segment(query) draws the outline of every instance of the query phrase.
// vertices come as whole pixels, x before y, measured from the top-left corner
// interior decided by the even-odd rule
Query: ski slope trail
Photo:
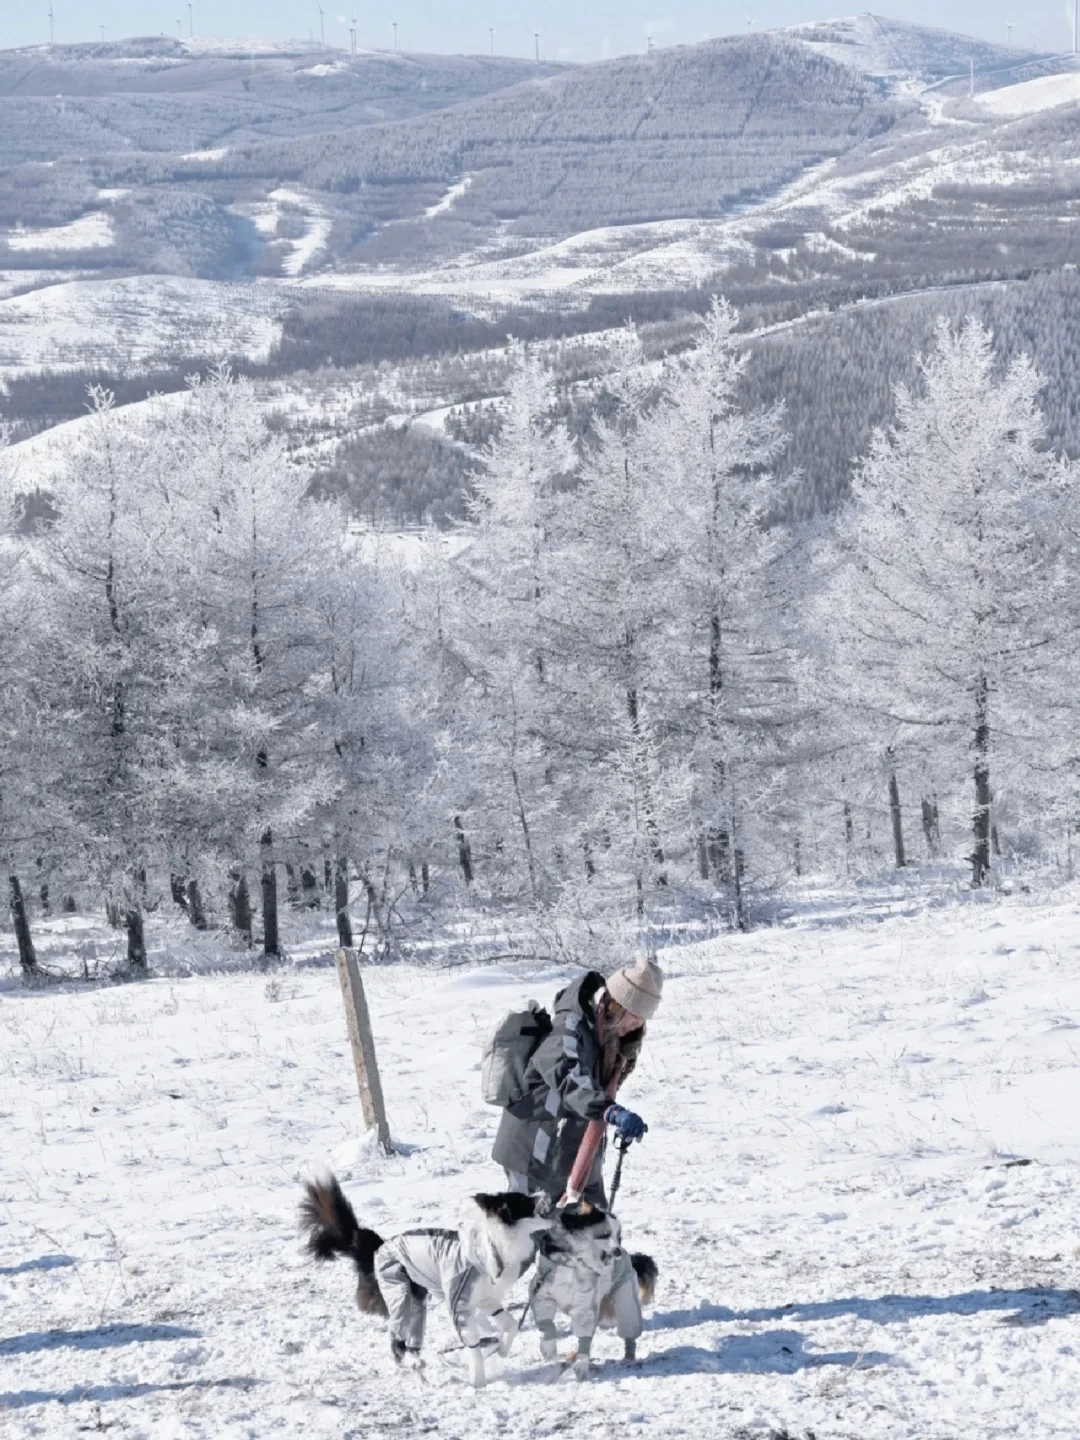
[[[0,1101],[6,1136],[0,1155],[0,1425],[6,1437],[66,1437],[106,1428],[113,1437],[440,1437],[789,1436],[791,1440],[1075,1439],[1080,1403],[1080,1146],[1076,1107],[1080,1070],[1080,906],[1019,898],[870,919],[858,912],[665,951],[666,995],[625,1098],[651,1125],[627,1159],[619,1205],[628,1245],[654,1254],[661,1276],[635,1368],[623,1368],[614,1336],[597,1336],[592,1380],[578,1385],[539,1361],[535,1331],[527,1327],[485,1391],[471,1392],[445,1316],[433,1312],[423,1379],[394,1369],[382,1323],[356,1313],[346,1266],[313,1267],[301,1253],[295,1220],[302,1179],[335,1168],[363,1221],[382,1231],[455,1220],[466,1196],[501,1179],[488,1159],[497,1116],[479,1097],[480,1043],[503,1011],[532,995],[549,1004],[566,973],[508,968],[371,967],[365,975],[397,1155],[383,1159],[364,1143],[336,976],[331,966],[151,979],[142,985],[31,994],[0,988]]]

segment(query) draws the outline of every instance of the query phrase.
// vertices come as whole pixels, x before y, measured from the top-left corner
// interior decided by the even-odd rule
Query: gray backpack
[[[526,1072],[530,1059],[542,1041],[552,1031],[552,1021],[548,1011],[531,999],[526,1010],[507,1012],[483,1049],[482,1060],[482,1095],[486,1103],[504,1108],[521,1100],[527,1091]]]

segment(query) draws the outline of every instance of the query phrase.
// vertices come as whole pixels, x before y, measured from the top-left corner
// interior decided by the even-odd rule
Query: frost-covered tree
[[[834,596],[833,619],[848,697],[880,726],[880,745],[920,757],[955,794],[965,770],[969,779],[972,881],[980,887],[990,875],[994,831],[993,808],[1004,791],[1023,796],[1033,757],[1048,738],[1039,694],[1052,674],[1070,623],[1056,541],[1045,522],[1046,512],[1068,488],[1063,471],[1043,447],[1044,426],[1038,403],[1041,380],[1027,356],[997,367],[991,333],[972,319],[956,330],[941,321],[933,350],[921,360],[919,386],[897,391],[895,426],[875,434],[869,455],[856,469],[852,501],[841,519],[840,538],[846,560]]]
[[[314,815],[331,800],[342,780],[333,774],[325,752],[326,674],[331,661],[323,643],[324,601],[345,562],[344,524],[337,507],[308,499],[309,474],[289,463],[281,437],[268,430],[250,385],[221,368],[193,387],[187,406],[173,417],[167,431],[172,450],[174,590],[177,606],[199,642],[198,691],[178,746],[185,757],[184,792],[176,801],[189,820],[196,855],[219,858],[231,870],[234,922],[241,931],[251,924],[246,874],[250,856],[258,855],[265,953],[279,954],[277,865],[282,861],[309,866],[307,826]]]
[[[41,861],[52,850],[51,809],[46,797],[47,753],[41,748],[39,721],[29,676],[43,649],[38,624],[39,617],[24,550],[16,535],[20,507],[15,490],[15,471],[6,454],[7,433],[0,425],[0,623],[5,642],[0,653],[0,853],[5,867],[3,874],[23,975],[30,981],[39,973],[24,885],[26,867]]]
[[[54,488],[59,517],[28,547],[44,647],[33,680],[41,724],[47,734],[48,795],[64,815],[65,851],[98,885],[127,926],[129,966],[136,972],[146,967],[143,921],[148,868],[160,854],[171,822],[170,793],[181,759],[174,723],[178,695],[186,693],[197,664],[199,638],[185,613],[177,608],[168,573],[175,519],[157,425],[116,424],[109,393],[94,390],[86,441]]]
[[[669,370],[666,399],[647,428],[644,445],[657,459],[656,528],[666,535],[670,567],[665,583],[678,602],[668,659],[671,697],[684,738],[693,784],[690,821],[698,838],[700,870],[730,895],[736,924],[745,926],[747,915],[743,881],[750,848],[757,841],[759,874],[768,873],[762,848],[771,842],[786,804],[785,762],[794,758],[790,735],[795,717],[792,623],[796,606],[789,532],[768,523],[778,497],[772,467],[786,443],[779,407],[745,407],[738,392],[748,359],[733,344],[735,313],[726,303],[715,299],[694,347]]]
[[[659,392],[653,366],[646,364],[637,332],[629,327],[613,342],[602,410],[594,422],[594,440],[582,464],[580,482],[563,500],[558,513],[558,607],[552,632],[559,649],[557,741],[575,778],[576,810],[581,817],[587,866],[631,878],[637,912],[643,915],[647,900],[669,882],[664,833],[680,807],[678,775],[665,750],[665,674],[663,654],[672,627],[674,592],[670,579],[677,541],[670,527],[660,524],[662,479],[647,422]]]
[[[553,417],[553,377],[533,350],[516,342],[511,345],[512,370],[498,440],[486,448],[476,479],[469,543],[457,559],[444,587],[445,607],[438,620],[447,719],[456,741],[453,765],[461,796],[454,818],[465,871],[466,821],[491,848],[491,874],[500,868],[512,889],[520,881],[532,904],[541,903],[550,890],[552,860],[559,845],[557,805],[559,784],[549,738],[552,691],[552,617],[561,600],[554,583],[552,525],[558,490],[575,468],[576,456],[564,425]]]

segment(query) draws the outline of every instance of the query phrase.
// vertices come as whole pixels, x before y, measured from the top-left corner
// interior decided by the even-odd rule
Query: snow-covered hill
[[[453,1221],[467,1195],[500,1180],[488,1157],[497,1114],[479,1101],[479,1049],[495,1018],[529,995],[548,1000],[565,976],[510,968],[374,968],[365,975],[397,1155],[383,1161],[364,1143],[336,976],[324,967],[179,977],[199,957],[157,920],[151,958],[162,976],[139,986],[46,995],[0,991],[6,1143],[0,1152],[5,1225],[0,1282],[0,1400],[5,1436],[60,1438],[87,1429],[156,1436],[466,1434],[475,1437],[636,1434],[852,1440],[1003,1440],[1019,1435],[1074,1440],[1080,1401],[1077,1265],[1080,1165],[1075,1119],[1080,962],[1077,905],[1012,902],[924,909],[898,896],[871,915],[831,904],[779,928],[665,952],[666,996],[626,1096],[652,1128],[627,1159],[620,1208],[628,1243],[657,1257],[661,1280],[635,1368],[620,1366],[617,1341],[600,1335],[592,1381],[579,1387],[540,1362],[530,1328],[485,1394],[471,1393],[443,1315],[433,1315],[426,1373],[417,1380],[393,1367],[381,1322],[357,1315],[345,1266],[316,1271],[301,1254],[294,1223],[301,1179],[333,1166],[366,1222],[380,1229]],[[52,946],[101,955],[105,940],[84,922],[56,922]],[[295,949],[301,960],[320,949],[315,937]]]
[[[968,74],[970,64],[979,72],[1018,66],[1031,59],[1034,53],[989,43],[941,29],[918,25],[863,12],[855,16],[793,26],[785,32],[833,61],[851,66],[863,74],[886,77],[907,77],[927,84],[957,73]]]

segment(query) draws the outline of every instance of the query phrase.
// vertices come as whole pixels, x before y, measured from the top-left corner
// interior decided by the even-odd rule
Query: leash
[[[625,1157],[633,1142],[620,1136],[615,1142],[618,1156],[607,1207],[610,1212],[614,1213],[615,1202],[621,1183],[623,1165]]]

